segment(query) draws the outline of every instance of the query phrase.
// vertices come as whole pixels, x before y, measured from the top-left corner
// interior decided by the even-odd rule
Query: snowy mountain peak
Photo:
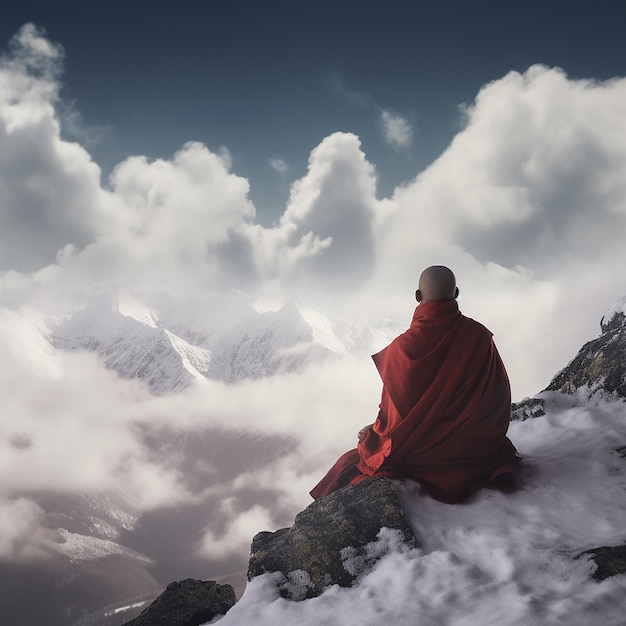
[[[129,317],[154,328],[157,328],[158,314],[155,310],[136,299],[126,292],[122,292],[118,295],[117,304],[117,309],[122,316]]]
[[[602,331],[603,333],[612,330],[619,328],[626,325],[626,296],[621,298],[605,312],[600,322]]]
[[[108,368],[117,372],[121,377],[138,379],[146,383],[152,392],[159,394],[180,390],[192,384],[209,380],[218,380],[229,383],[245,379],[258,379],[296,370],[335,354],[360,353],[369,354],[387,344],[391,337],[384,332],[352,320],[334,319],[315,309],[293,301],[282,302],[238,293],[205,297],[195,302],[168,302],[146,303],[127,293],[112,296],[102,297],[56,324],[51,337],[52,346],[64,350],[85,350],[97,353]]]
[[[269,311],[275,312],[281,309],[284,305],[284,303],[268,297],[263,296],[259,296],[252,302],[252,308],[260,313],[270,312]]]

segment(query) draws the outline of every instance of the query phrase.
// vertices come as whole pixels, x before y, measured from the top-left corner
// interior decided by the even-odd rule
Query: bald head
[[[442,301],[447,301],[454,300],[458,295],[458,291],[454,274],[450,269],[444,266],[431,266],[424,270],[421,275],[419,281],[419,287],[416,293],[417,302]]]

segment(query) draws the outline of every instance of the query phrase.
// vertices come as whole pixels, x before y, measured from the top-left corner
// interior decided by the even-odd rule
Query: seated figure
[[[359,431],[357,448],[344,453],[310,493],[316,500],[341,487],[374,477],[407,478],[418,482],[436,499],[449,503],[461,502],[479,488],[492,487],[507,491],[515,490],[514,466],[521,458],[506,435],[511,413],[510,385],[504,365],[493,341],[491,332],[479,323],[461,314],[457,302],[458,290],[453,272],[445,266],[431,266],[421,274],[416,297],[418,303],[410,328],[372,358],[384,383],[377,421]]]

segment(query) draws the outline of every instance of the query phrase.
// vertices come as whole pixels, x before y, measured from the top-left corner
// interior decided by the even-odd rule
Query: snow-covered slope
[[[274,581],[275,574],[264,574],[250,582],[242,599],[219,622],[220,626],[295,624],[302,626],[377,626],[384,623],[400,626],[546,626],[551,625],[588,626],[592,624],[623,626],[626,613],[626,575],[618,575],[599,582],[592,579],[593,563],[586,557],[577,558],[585,549],[626,544],[626,475],[626,403],[617,400],[588,402],[585,397],[545,392],[545,416],[513,423],[509,435],[524,456],[519,475],[519,490],[512,494],[483,490],[464,505],[449,505],[433,500],[414,482],[399,483],[402,500],[421,547],[412,551],[399,543],[388,546],[391,552],[351,588],[332,587],[316,598],[297,603],[280,597]]]
[[[0,606],[2,610],[2,623],[31,625],[48,624],[54,625],[71,624],[120,624],[122,620],[101,622],[102,608],[128,597],[153,597],[162,589],[151,573],[153,564],[150,558],[138,551],[124,545],[123,535],[129,532],[136,522],[139,511],[122,491],[106,493],[75,493],[50,491],[28,494],[44,511],[44,521],[50,535],[47,552],[34,559],[16,560],[0,559]],[[98,613],[98,621],[80,621],[90,612]]]
[[[136,378],[145,382],[155,394],[184,388],[194,379],[201,379],[211,374],[211,356],[208,350],[189,344],[166,329],[124,314],[113,308],[91,307],[82,310],[69,317],[54,329],[53,342],[55,347],[65,350],[87,350],[97,353],[107,367],[114,370],[123,378]]]

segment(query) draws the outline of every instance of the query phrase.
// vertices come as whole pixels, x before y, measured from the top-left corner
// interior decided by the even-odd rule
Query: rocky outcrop
[[[220,585],[213,581],[203,581],[191,579],[187,579],[182,581],[169,584],[163,593],[147,608],[136,618],[128,622],[123,626],[198,626],[207,622],[219,615],[224,615],[236,602],[235,593],[231,585]]]
[[[417,547],[418,543],[404,515],[395,486],[388,479],[380,478],[365,481],[353,486],[348,486],[314,502],[296,516],[293,526],[273,532],[260,532],[253,538],[248,571],[248,581],[264,573],[281,572],[277,583],[282,596],[294,600],[300,600],[320,595],[330,585],[351,586],[356,579],[370,568],[395,542],[410,548]]]
[[[605,395],[626,399],[626,297],[620,300],[604,314],[600,323],[601,335],[583,346],[573,360],[555,376],[544,391],[554,391],[571,394],[584,390],[588,398],[598,395]],[[511,419],[520,421],[545,415],[545,399],[539,395],[535,397],[524,399],[512,405]]]
[[[582,388],[587,388],[589,397],[599,393],[612,395],[626,399],[626,297],[609,310],[601,320],[601,335],[583,346],[576,357],[562,370],[553,378],[546,391],[558,391],[571,394]]]
[[[585,551],[580,556],[588,556],[596,563],[597,567],[593,574],[593,578],[600,581],[615,575],[626,573],[626,545],[619,545],[621,546],[601,547]]]

